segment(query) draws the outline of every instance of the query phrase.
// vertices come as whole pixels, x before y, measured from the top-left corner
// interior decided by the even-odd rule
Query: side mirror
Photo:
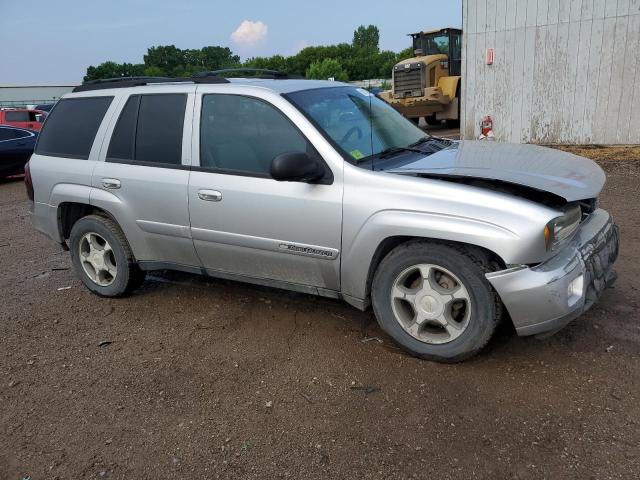
[[[302,152],[291,152],[282,154],[273,159],[271,166],[271,175],[275,180],[282,181],[313,182],[321,179],[325,173],[325,168],[319,161]]]

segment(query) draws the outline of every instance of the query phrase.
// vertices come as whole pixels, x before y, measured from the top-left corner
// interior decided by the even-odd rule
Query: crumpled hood
[[[401,156],[385,162],[383,170],[391,173],[420,174],[438,176],[467,177],[496,180],[526,186],[557,195],[568,201],[573,201],[597,197],[605,183],[605,173],[595,162],[580,156],[550,148],[526,144],[510,144],[485,141],[456,141],[449,147],[430,155],[422,156],[418,154]]]

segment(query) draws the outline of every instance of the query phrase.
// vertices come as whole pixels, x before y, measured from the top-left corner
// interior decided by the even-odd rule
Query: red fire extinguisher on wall
[[[495,137],[493,131],[493,121],[491,116],[488,115],[484,117],[480,123],[481,130],[481,134],[479,137],[480,140],[489,139],[493,140]]]

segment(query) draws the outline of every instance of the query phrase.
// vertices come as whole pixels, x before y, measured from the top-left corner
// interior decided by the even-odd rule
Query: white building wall
[[[476,138],[480,133],[480,121],[486,114],[493,117],[494,132],[498,140],[513,142],[585,144],[640,144],[640,0],[463,0],[463,98],[461,127],[463,138]],[[495,50],[494,65],[486,65],[486,51],[489,47]]]

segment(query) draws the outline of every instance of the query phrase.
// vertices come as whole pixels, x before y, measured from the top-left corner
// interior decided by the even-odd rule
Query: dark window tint
[[[186,94],[168,94],[166,95],[149,95],[141,96],[137,127],[136,146],[136,160],[146,162],[153,162],[171,164],[181,164],[182,139],[186,99]]]
[[[156,94],[152,95],[137,95],[130,97],[121,114],[111,140],[107,156],[110,161],[125,160],[152,163],[175,165],[181,164],[182,139],[186,101],[186,94]]]
[[[58,102],[46,122],[40,134],[36,149],[37,154],[44,155],[83,159],[87,159],[89,155],[95,136],[113,97],[88,97],[82,98],[63,99]]]
[[[29,113],[25,111],[6,111],[5,113],[5,117],[7,122],[28,122],[29,120]]]
[[[265,102],[254,98],[232,95],[211,94],[203,97],[201,121],[201,139],[200,162],[202,167],[258,174],[269,175],[272,159],[285,152],[304,152],[317,155],[306,139],[279,110]]]
[[[16,138],[13,133],[12,129],[4,128],[0,128],[0,141],[2,141],[11,140]]]
[[[108,159],[117,159],[134,160],[135,138],[136,123],[140,96],[136,95],[129,98],[120,116],[112,137],[107,155]]]

